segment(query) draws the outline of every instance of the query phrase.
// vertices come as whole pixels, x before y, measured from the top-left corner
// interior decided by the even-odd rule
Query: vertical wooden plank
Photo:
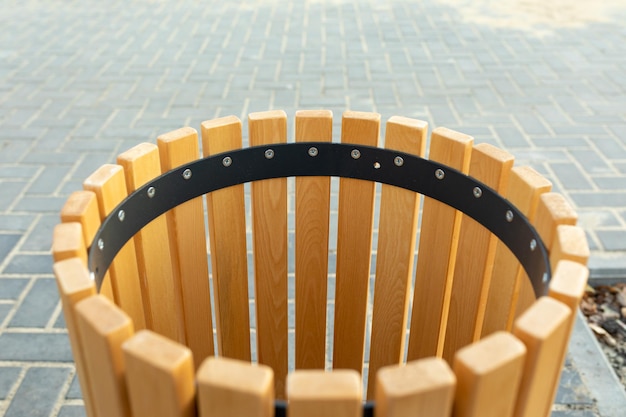
[[[112,263],[108,272],[115,301],[131,318],[136,329],[145,328],[147,324],[144,312],[145,305],[141,289],[136,258],[134,241],[132,239],[121,249]],[[83,188],[96,194],[98,202],[98,206],[101,220],[105,219],[122,200],[128,196],[123,170],[119,165],[105,164],[100,167],[84,181]]]
[[[285,380],[288,369],[288,355],[287,268],[287,179],[281,178],[252,182],[251,189],[254,263],[258,358],[260,363],[271,366],[275,373],[275,393],[278,398],[285,398]],[[287,138],[287,125],[286,114],[282,111],[268,111],[270,112],[250,113],[249,118],[249,138],[251,146],[270,145],[276,143],[285,143]]]
[[[345,417],[360,417],[362,413],[362,402],[361,381],[358,373],[352,370],[335,370],[331,372],[326,372],[322,370],[299,370],[290,374],[287,379],[288,389],[288,417],[313,417],[322,416]]]
[[[523,371],[526,349],[523,343],[509,333],[503,332],[497,332],[473,344],[460,349],[455,356],[453,370],[457,377],[457,386],[454,407],[454,417],[512,417]]]
[[[541,195],[538,203],[536,215],[533,222],[549,253],[552,253],[558,225],[575,225],[577,220],[577,215],[573,209],[567,202],[561,194],[549,192]],[[519,317],[528,307],[534,303],[536,297],[534,291],[530,285],[521,285],[520,294],[517,301],[515,317]],[[556,264],[556,258],[552,257],[551,268],[553,271]]]
[[[193,360],[191,352],[188,348],[149,330],[142,330],[123,344],[122,348],[126,365],[126,377],[131,408],[133,416],[170,417],[191,417],[196,416],[194,370]]]
[[[427,358],[407,363],[405,366],[390,366],[381,368],[376,377],[376,393],[375,397],[377,417],[411,417],[418,416],[441,417],[449,417],[452,409],[456,384],[456,377],[445,360],[437,358]]]
[[[327,286],[330,204],[330,177],[296,177],[295,262],[295,320],[295,369],[325,369]],[[296,142],[314,141],[319,142],[332,142],[332,112],[325,110],[313,111],[297,111],[295,119],[295,134]]]
[[[488,230],[467,215],[463,215],[459,237],[458,254],[454,272],[443,354],[444,358],[451,363],[456,351],[478,339],[480,335],[485,306],[491,281],[491,277],[498,239]],[[485,143],[474,146],[468,174],[501,194],[505,191],[514,159],[512,155],[491,145]],[[466,194],[475,190],[465,190]]]
[[[430,198],[425,198],[423,208],[414,291],[408,354],[408,360],[412,360],[442,354],[443,348],[443,339],[445,335],[452,276],[456,259],[458,240],[462,213],[442,203]],[[467,174],[469,169],[473,137],[444,128],[438,128],[432,131],[429,159],[441,163]]]
[[[84,403],[86,413],[88,417],[102,417],[95,410],[93,403],[94,390],[92,381],[93,376],[89,374],[86,364],[84,347],[79,336],[79,330],[76,321],[75,307],[77,303],[96,294],[94,281],[90,279],[88,270],[82,261],[78,258],[71,258],[59,261],[55,258],[53,269],[61,301],[68,334]]]
[[[76,316],[79,333],[84,352],[86,364],[92,382],[94,408],[99,416],[121,417],[130,416],[130,410],[126,388],[125,371],[121,344],[133,335],[133,326],[130,318],[104,296],[96,295],[79,302],[76,306]]]
[[[515,417],[548,417],[551,411],[553,399],[554,389],[558,384],[562,366],[561,354],[568,344],[570,319],[573,313],[567,306],[549,297],[541,297],[514,322],[513,333],[526,347],[527,353],[519,392],[515,408]]]
[[[560,260],[568,260],[580,263],[586,266],[590,253],[584,230],[580,227],[565,224],[557,226],[556,231],[556,235],[551,249],[550,256],[551,267],[554,269]]]
[[[176,272],[174,276],[180,280],[178,285],[181,289],[182,302],[186,341],[194,356],[197,365],[214,352],[212,318],[208,270],[207,247],[202,198],[198,197],[180,205],[169,211],[166,215],[170,239],[170,251],[172,258],[172,266]],[[199,158],[198,139],[196,130],[186,127],[157,137],[162,172],[166,172]],[[193,179],[193,172],[189,171],[189,180]]]
[[[388,185],[382,185],[376,268],[376,275],[373,305],[371,343],[369,363],[368,398],[373,398],[375,391],[375,379],[378,369],[382,366],[400,363],[403,358],[406,335],[408,308],[415,250],[415,244],[419,210],[420,194]],[[426,122],[394,116],[386,124],[385,148],[424,156],[428,126]],[[398,166],[398,175],[408,175]]]
[[[338,369],[353,369],[360,373],[363,365],[367,299],[369,289],[375,186],[374,182],[345,178],[341,178],[339,189],[338,233],[337,250],[336,281],[333,353],[333,368]],[[343,114],[342,123],[341,142],[358,145],[379,146],[380,115],[375,113],[356,112],[348,111]]]
[[[90,248],[94,237],[101,224],[97,198],[94,192],[84,190],[80,190],[72,193],[64,205],[60,214],[62,222],[75,222],[80,223],[82,227],[85,248]],[[107,272],[104,277],[99,293],[104,295],[111,300],[115,301],[110,274]]]
[[[180,282],[173,269],[169,246],[167,225],[165,215],[161,215],[152,221],[136,234],[134,238],[136,250],[137,262],[145,309],[149,328],[173,340],[184,343],[185,339]],[[117,162],[124,168],[127,190],[133,192],[156,177],[161,173],[158,149],[156,145],[147,143],[142,143],[118,155]],[[155,190],[154,198],[168,198],[159,194],[159,190]]]
[[[253,364],[241,361],[223,358],[212,357],[205,360],[199,369],[197,377],[198,385],[198,397],[199,417],[238,417],[242,416],[251,417],[274,417],[274,385],[272,369],[266,366]]]
[[[84,244],[82,227],[80,223],[74,222],[57,224],[53,230],[52,250],[53,258],[55,262],[62,260],[73,258],[77,258],[81,260],[86,267],[87,265],[87,251]]]
[[[250,361],[250,328],[248,290],[248,277],[245,212],[244,185],[238,185],[210,193],[206,195],[209,229],[212,270],[218,349],[221,356]],[[204,157],[242,148],[242,134],[241,121],[233,116],[203,122],[201,127]]]
[[[485,317],[481,334],[486,335],[499,330],[510,329],[515,317],[517,301],[522,285],[530,287],[530,283],[520,264],[512,253],[502,242],[498,242],[493,272],[493,276],[498,278],[492,280],[489,290],[485,312]],[[533,169],[529,167],[514,167],[511,172],[506,198],[524,214],[531,222],[534,220],[540,195],[551,190],[551,183]]]

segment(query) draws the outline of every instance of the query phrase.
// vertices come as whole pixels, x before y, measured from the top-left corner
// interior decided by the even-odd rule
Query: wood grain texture
[[[338,229],[336,279],[333,356],[333,369],[352,369],[360,373],[363,365],[367,302],[369,287],[375,190],[375,182],[345,178],[341,178],[339,188]],[[379,146],[380,115],[375,113],[353,112],[344,112],[342,120],[341,142],[358,145]]]
[[[561,194],[552,192],[548,192],[541,195],[538,205],[534,225],[548,250],[551,251],[555,238],[557,226],[564,224],[571,225],[575,225],[578,217],[573,208]]]
[[[520,389],[515,407],[515,417],[546,417],[550,415],[555,392],[554,387],[558,386],[563,362],[562,352],[566,349],[569,338],[569,324],[574,313],[565,305],[556,300],[549,297],[541,297],[514,322],[513,333],[526,347],[527,352]]]
[[[376,274],[373,304],[371,341],[369,364],[369,383],[367,388],[368,398],[374,398],[376,373],[380,367],[399,363],[403,360],[406,336],[408,308],[415,252],[415,245],[419,211],[420,195],[414,192],[383,184],[381,192],[381,200],[376,265]],[[427,122],[395,116],[386,123],[385,148],[392,149],[420,156],[424,155],[428,129]],[[409,175],[401,167],[397,167],[398,175]]]
[[[455,356],[453,370],[457,377],[457,385],[453,416],[458,417],[512,417],[519,387],[523,372],[526,349],[523,343],[509,333],[503,332],[496,332],[473,344],[460,349]]]
[[[101,224],[97,198],[94,192],[84,190],[76,191],[71,194],[61,210],[60,216],[63,223],[70,222],[77,222],[81,224],[82,228],[85,246],[90,247],[96,233]]]
[[[197,366],[207,357],[214,354],[213,330],[210,295],[207,250],[207,243],[205,233],[204,210],[202,196],[182,204],[169,211],[166,216],[170,240],[170,251],[172,258],[172,266],[179,281],[181,292],[186,344],[193,353]],[[166,172],[198,159],[199,155],[197,132],[191,128],[182,128],[159,136],[157,140],[162,171]],[[192,171],[189,181],[194,180]]]
[[[557,226],[555,238],[551,249],[550,256],[551,267],[554,269],[560,260],[568,260],[577,262],[586,265],[590,255],[590,251],[584,230],[581,227],[565,224]]]
[[[140,283],[134,240],[129,240],[118,253],[109,268],[108,273],[115,302],[131,317],[136,329],[146,328],[145,302]],[[101,221],[105,219],[128,194],[123,169],[120,165],[105,164],[100,167],[83,182],[83,189],[96,193]]]
[[[527,300],[534,295],[528,279],[520,264],[512,253],[502,242],[498,242],[493,272],[492,273],[494,278],[491,283],[485,311],[485,317],[481,335],[487,335],[499,330],[510,329],[516,314],[517,302],[523,285],[526,296],[522,300]],[[534,219],[540,195],[551,190],[551,183],[533,169],[529,167],[514,167],[511,172],[506,198],[524,214],[531,223]]]
[[[324,369],[325,363],[326,335],[326,320],[330,203],[330,177],[296,177],[295,184],[296,193],[295,246],[295,320],[295,369]],[[311,110],[309,111],[297,111],[295,119],[295,134],[296,142],[305,142],[309,141],[324,142],[332,142],[332,112],[323,110]]]
[[[184,346],[149,330],[142,330],[133,337],[125,342],[122,347],[126,368],[126,377],[128,384],[128,393],[133,416],[170,417],[196,417],[194,369],[191,351]]]
[[[331,372],[326,372],[322,370],[299,370],[290,374],[287,381],[288,401],[288,417],[313,417],[322,416],[345,417],[360,417],[362,413],[362,401],[361,382],[359,374],[352,370],[335,370]]]
[[[238,417],[242,416],[253,417],[274,417],[274,391],[273,371],[269,367],[231,359],[213,357],[205,360],[199,369],[197,377],[198,385],[198,397],[199,417]]]
[[[94,390],[92,382],[92,377],[87,370],[84,348],[80,338],[79,331],[76,321],[75,307],[77,303],[96,294],[95,282],[90,279],[88,270],[80,258],[70,258],[65,260],[54,261],[53,269],[61,302],[68,335],[84,403],[86,413],[88,417],[102,417],[95,411],[93,402]]]
[[[133,333],[133,325],[130,317],[105,297],[100,295],[96,295],[79,302],[76,306],[76,317],[81,341],[93,391],[93,405],[98,416],[124,417],[131,415],[126,389],[125,366],[121,346]]]
[[[459,237],[458,254],[454,271],[443,355],[446,360],[451,363],[455,353],[459,349],[479,339],[490,284],[498,239],[488,230],[467,215],[463,215]],[[485,143],[474,146],[470,164],[469,175],[501,194],[505,192],[514,159],[512,155],[491,145]],[[466,194],[473,193],[473,190],[463,190]]]
[[[251,183],[254,270],[255,280],[255,299],[257,330],[257,349],[259,362],[271,367],[275,374],[275,396],[281,400],[285,395],[285,380],[288,369],[288,344],[287,275],[288,271],[287,236],[287,178],[268,179]],[[251,146],[270,145],[276,143],[285,143],[287,139],[287,123],[286,114],[282,111],[270,111],[249,114],[249,138]],[[271,164],[271,160],[266,161]]]
[[[250,361],[251,357],[250,347],[250,326],[248,292],[248,270],[244,189],[244,185],[238,185],[210,193],[206,195],[208,217],[216,323],[218,350],[220,355],[231,358]],[[203,122],[201,126],[203,153],[205,157],[242,148],[242,132],[241,121],[233,116]],[[233,166],[227,169],[237,169],[235,160]]]
[[[443,339],[445,335],[452,279],[456,260],[457,248],[461,222],[461,213],[449,206],[430,198],[425,198],[423,208],[413,300],[408,353],[408,360],[412,360],[437,355],[441,356],[443,349]],[[473,141],[472,137],[444,128],[437,128],[432,132],[429,159],[454,168],[468,174]]]
[[[447,363],[439,358],[427,358],[416,361],[410,362],[405,365],[384,367],[379,370],[376,379],[376,393],[375,397],[377,417],[411,417],[418,416],[441,417],[449,417],[452,409],[456,384],[456,377]]]
[[[169,236],[165,214],[161,215],[140,230],[133,239],[135,243],[137,262],[148,328],[173,340],[185,343],[185,335],[180,280],[173,269],[169,241]],[[123,167],[128,191],[133,192],[156,177],[161,174],[158,149],[156,145],[147,143],[142,143],[120,154],[117,159],[118,164]],[[155,198],[165,198],[156,190]]]

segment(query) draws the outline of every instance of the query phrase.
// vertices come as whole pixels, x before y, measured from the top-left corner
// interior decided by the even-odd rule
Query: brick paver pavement
[[[444,126],[474,135],[476,142],[488,142],[507,149],[517,157],[517,164],[529,164],[553,181],[554,189],[564,194],[577,210],[593,251],[590,263],[595,276],[618,276],[626,271],[626,25],[626,7],[613,9],[600,21],[571,26],[544,20],[535,25],[493,24],[506,18],[515,23],[528,18],[524,15],[505,15],[478,9],[489,19],[480,19],[463,8],[472,2],[444,0],[409,1],[314,0],[294,2],[277,0],[240,2],[142,1],[25,1],[0,2],[0,311],[0,416],[78,416],[83,412],[51,268],[49,252],[52,230],[65,199],[97,165],[113,161],[116,154],[142,141],[153,141],[158,134],[186,125],[198,128],[202,120],[233,114],[244,119],[252,110],[283,109],[292,117],[296,109],[327,108],[334,111],[337,124],[344,109],[380,112],[384,120],[395,114],[427,120],[431,127]],[[592,416],[599,412],[575,365],[567,367],[555,416]]]

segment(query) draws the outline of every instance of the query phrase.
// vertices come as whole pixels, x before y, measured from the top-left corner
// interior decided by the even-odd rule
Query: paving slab
[[[51,286],[50,229],[65,199],[97,165],[114,161],[116,154],[143,141],[153,142],[159,134],[187,125],[199,129],[201,121],[231,114],[241,118],[246,132],[248,112],[283,108],[291,118],[298,109],[327,108],[335,113],[334,128],[339,130],[341,113],[347,109],[379,112],[384,120],[396,114],[426,120],[432,128],[444,126],[474,135],[476,142],[489,142],[516,154],[516,165],[530,165],[546,176],[576,209],[592,250],[589,266],[596,284],[626,279],[626,28],[626,6],[619,0],[586,1],[406,0],[371,1],[341,0],[172,1],[45,2],[34,0],[10,0],[0,3],[0,181],[0,415],[84,416],[57,296]],[[553,416],[618,416],[625,408],[623,393],[585,326],[577,323]],[[35,411],[31,398],[35,393],[43,399]],[[55,384],[38,384],[39,379],[55,380]]]

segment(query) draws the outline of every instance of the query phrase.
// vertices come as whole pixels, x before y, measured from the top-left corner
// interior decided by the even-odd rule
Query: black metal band
[[[254,147],[229,152],[198,160],[159,176],[130,195],[111,212],[98,231],[89,252],[89,268],[99,290],[105,273],[115,256],[128,240],[152,220],[176,206],[201,195],[237,184],[266,179],[295,176],[338,176],[373,181],[400,187],[433,198],[457,209],[476,220],[500,239],[516,257],[530,278],[536,296],[545,295],[551,275],[548,253],[537,232],[518,209],[490,188],[472,178],[444,165],[406,153],[372,147],[346,144],[307,142]]]

